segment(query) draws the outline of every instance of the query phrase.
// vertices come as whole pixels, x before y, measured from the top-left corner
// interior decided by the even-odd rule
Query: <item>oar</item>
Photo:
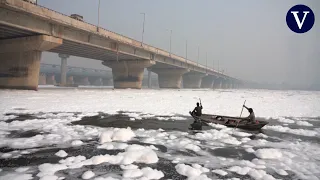
[[[240,117],[242,116],[243,109],[246,102],[246,99],[243,104],[241,112]],[[237,123],[236,127],[235,127],[236,129],[238,125],[241,120],[240,119]]]
[[[245,103],[246,103],[246,99],[243,104],[240,116],[241,117]]]

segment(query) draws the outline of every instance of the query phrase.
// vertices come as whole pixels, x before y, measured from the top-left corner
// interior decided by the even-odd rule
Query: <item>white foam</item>
[[[149,167],[146,167],[142,169],[125,169],[123,173],[123,177],[126,178],[137,178],[145,180],[154,179],[159,179],[165,176],[164,175],[162,172],[155,169],[153,169]]]
[[[84,156],[70,157],[59,161],[60,164],[50,164],[46,163],[39,166],[39,170],[40,172],[36,175],[39,177],[43,177],[49,175],[54,175],[55,172],[60,170],[69,169],[80,168],[86,165],[95,165],[108,162],[108,163],[113,164],[125,165],[129,165],[135,162],[140,163],[144,163],[149,164],[158,162],[158,158],[157,154],[153,151],[151,147],[146,147],[138,145],[131,145],[127,147],[125,152],[118,153],[117,155],[102,155],[94,156],[88,160]],[[135,169],[134,167],[126,166],[121,167],[130,170]]]
[[[233,166],[228,169],[228,170],[236,173],[240,175],[245,175],[253,168],[247,167]]]
[[[100,149],[105,149],[109,150],[114,149],[126,149],[128,146],[129,145],[125,143],[115,142],[107,142],[109,143],[105,143],[103,144],[98,146],[97,148]]]
[[[146,167],[140,170],[143,172],[143,176],[147,179],[156,179],[154,180],[164,177],[164,176],[163,172],[159,171],[160,170],[153,169],[149,167]]]
[[[122,165],[123,164],[130,164],[134,162],[150,164],[151,163],[155,163],[159,161],[157,154],[150,148],[138,145],[131,145],[126,148],[126,152],[124,153],[119,153],[119,155],[123,155]]]
[[[268,175],[264,170],[260,170],[252,169],[248,172],[248,176],[249,175],[253,178],[258,180],[259,179],[271,179],[269,180],[275,179],[270,175]]]
[[[306,121],[297,121],[296,124],[302,126],[312,126],[314,125]]]
[[[281,169],[275,169],[275,170],[278,174],[283,176],[287,176],[288,174],[285,170]]]
[[[120,168],[125,170],[130,169],[138,169],[138,166],[136,165],[131,164],[127,165],[120,165]]]
[[[43,164],[40,164],[38,168],[40,172],[36,175],[41,178],[41,177],[48,176],[53,176],[55,172],[62,170],[67,169],[67,166],[66,165],[58,164],[52,164],[47,163]]]
[[[264,149],[259,149],[255,151],[255,155],[260,158],[263,159],[277,159],[282,157],[282,154],[280,150],[271,148],[266,148]]]
[[[67,125],[73,121],[80,120],[83,116],[96,115],[99,110],[105,113],[114,114],[118,111],[136,111],[130,116],[140,119],[144,117],[162,115],[171,120],[170,116],[179,117],[185,115],[189,116],[188,111],[194,106],[172,106],[172,104],[192,104],[199,99],[194,97],[194,91],[190,90],[179,91],[165,90],[158,91],[154,90],[142,90],[105,91],[101,92],[93,90],[86,91],[69,89],[63,92],[66,93],[64,100],[71,103],[62,103],[56,95],[61,95],[56,91],[50,90],[27,93],[20,91],[1,91],[0,97],[7,106],[0,106],[0,116],[7,112],[30,113],[44,112],[46,114],[40,116],[47,119],[39,119],[9,122],[0,121],[0,147],[23,148],[31,148],[58,144],[70,145],[72,141],[77,140],[84,141],[99,137],[99,133],[110,129],[78,125]],[[129,150],[128,145],[124,143],[120,148],[113,139],[100,145],[101,148],[110,149],[122,149],[126,151],[115,155],[102,155],[93,157],[89,159],[73,157],[58,164],[67,168],[77,168],[86,165],[93,165],[106,162],[106,163],[122,165],[143,162],[157,162],[160,156],[167,158],[171,161],[188,164],[197,163],[212,169],[221,169],[236,165],[242,168],[247,167],[253,168],[247,174],[255,170],[269,170],[273,167],[294,172],[299,179],[312,179],[318,172],[319,146],[315,143],[296,140],[277,142],[271,142],[259,139],[268,137],[262,134],[257,135],[258,139],[251,140],[247,138],[250,134],[238,133],[238,129],[228,128],[224,126],[214,125],[214,129],[191,135],[187,133],[155,130],[135,130],[134,133],[138,136],[137,140],[147,141],[167,147],[167,153],[161,153],[151,147],[146,147]],[[200,91],[196,96],[214,98],[215,102],[207,101],[204,111],[210,113],[212,109],[222,114],[238,117],[239,113],[233,105],[242,103],[245,97],[254,109],[257,116],[262,117],[271,117],[276,120],[280,117],[313,117],[320,116],[320,102],[315,100],[320,94],[312,93],[301,96],[298,91],[296,96],[287,96],[287,92],[256,90]],[[281,158],[266,159],[264,164],[259,164],[253,160],[254,167],[248,163],[241,163],[239,159],[221,158],[214,156],[205,150],[231,146],[237,149],[246,148],[249,152],[260,147],[277,149],[283,154]],[[6,138],[7,133],[14,130],[26,131],[35,130],[46,133],[29,138]],[[320,132],[317,128],[312,131],[303,129],[296,130],[285,127],[279,127],[275,131],[312,136],[317,136]],[[177,155],[176,151],[190,151],[190,149],[200,155],[194,157],[181,154]],[[145,102],[138,106],[132,106],[132,99]],[[62,111],[81,112],[83,114],[63,113],[54,114],[50,112],[64,112]],[[20,107],[26,107],[28,110],[16,110],[11,107],[17,107],[17,101]],[[122,100],[120,104],[104,103],[108,101],[113,102]],[[286,106],[298,102],[302,106]],[[53,174],[48,170],[43,170],[43,174]],[[20,153],[8,152],[14,157]],[[204,173],[194,177],[205,177]],[[145,157],[140,154],[147,154],[151,153]],[[264,173],[265,178],[271,177]],[[276,102],[275,99],[283,99]],[[273,126],[265,126],[266,129]],[[28,149],[28,153],[34,151]],[[113,133],[114,128],[110,128]],[[43,177],[53,175],[44,175]],[[46,99],[44,101],[38,99]]]
[[[0,177],[0,180],[29,180],[33,179],[33,178],[32,174],[26,174],[14,173],[11,173],[4,175]]]
[[[192,150],[196,152],[201,150],[202,149],[198,146],[193,144],[188,144],[184,147],[187,149]]]
[[[25,172],[29,170],[29,167],[21,167],[19,168],[18,168],[14,171],[19,172],[21,172],[19,173]]]
[[[220,175],[220,176],[224,176],[228,174],[227,172],[220,169],[216,169],[211,171],[213,172]]]
[[[65,157],[69,155],[63,150],[60,150],[56,153],[54,154],[59,157]]]
[[[3,115],[5,116],[1,116],[0,119],[4,121],[16,118],[17,117],[19,116],[13,115]]]
[[[41,177],[40,180],[59,180],[59,177],[52,175],[48,175]]]
[[[135,135],[133,131],[132,131],[130,127],[129,127],[125,129],[123,128],[117,128],[111,129],[107,131],[102,132],[100,136],[100,143],[110,142],[115,141],[124,141],[124,142],[132,139]]]
[[[74,146],[80,146],[84,143],[80,140],[75,140],[71,142],[71,145]]]
[[[193,176],[188,178],[188,180],[211,180],[211,178],[208,178],[206,174],[202,174],[199,176]]]
[[[279,125],[275,126],[265,126],[264,129],[267,129],[281,132],[290,133],[298,135],[309,136],[317,136],[318,134],[317,132],[312,130],[298,129],[291,129],[288,127],[278,126]]]
[[[1,155],[1,158],[7,158],[12,157],[12,154],[8,153],[5,153]]]
[[[128,113],[129,112],[125,113],[122,114],[129,116],[131,118],[138,119],[136,120],[140,120],[143,118],[140,117],[140,113],[130,113],[132,112]]]
[[[252,148],[248,148],[244,150],[249,153],[254,153],[256,151]]]
[[[293,120],[281,117],[280,116],[277,120],[280,122],[284,123],[289,124],[295,123],[295,121]]]
[[[165,117],[156,117],[156,119],[161,120],[169,120],[171,118]]]
[[[93,172],[89,170],[89,171],[84,172],[81,177],[83,178],[81,179],[90,179],[95,176],[95,172],[94,174]]]
[[[119,180],[119,179],[112,177],[98,177],[93,180]]]
[[[143,173],[140,169],[126,169],[125,171],[124,169],[123,176],[125,178],[135,178],[140,177],[144,174]]]
[[[179,114],[189,116],[188,112],[192,109],[197,99],[194,98],[194,91],[190,90],[177,91],[175,90],[143,90],[143,92],[134,90],[125,90],[117,91],[107,90],[103,91],[91,90],[64,89],[63,93],[65,97],[63,101],[55,96],[61,92],[53,89],[41,90],[35,93],[21,93],[21,91],[1,91],[0,96],[2,103],[8,105],[1,108],[0,111],[5,112],[21,112],[21,110],[15,110],[11,107],[17,107],[17,103],[16,99],[19,99],[19,107],[28,107],[22,112],[59,112],[63,111],[74,112],[100,112],[115,113],[120,110],[127,111],[142,112],[147,114],[160,115],[170,115]],[[286,92],[281,91],[255,90],[236,90],[228,90],[228,92],[214,91],[198,91],[196,95],[203,99],[210,97],[215,101],[205,101],[204,113],[212,113],[213,109],[220,114],[224,114],[232,116],[239,116],[239,110],[234,106],[237,104],[242,104],[245,96],[250,106],[254,108],[257,116],[262,117],[283,117],[287,116],[298,117],[320,117],[320,111],[318,99],[318,94],[315,92],[303,95],[298,92],[292,91],[296,95],[288,97]],[[137,106],[132,106],[132,100],[139,100],[145,102]],[[299,102],[300,106],[287,106]],[[122,102],[117,104],[111,103],[102,103],[107,101],[112,102]],[[182,104],[172,108],[172,104]],[[242,115],[246,116],[246,112]],[[80,103],[85,101],[87,103]]]
[[[196,169],[198,169],[203,173],[204,173],[211,171],[207,168],[203,167],[199,164],[192,164],[192,167]]]
[[[188,165],[182,164],[177,164],[175,167],[176,171],[180,174],[186,176],[190,178],[191,177],[196,177],[201,176],[199,175],[203,172],[200,169],[194,168]]]
[[[188,118],[183,117],[173,116],[169,119],[176,120],[186,120]]]

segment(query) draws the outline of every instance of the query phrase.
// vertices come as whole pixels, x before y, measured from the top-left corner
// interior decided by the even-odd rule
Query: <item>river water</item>
[[[79,179],[83,178],[100,179],[237,179],[320,179],[320,92],[304,91],[235,90],[146,90],[113,90],[109,88],[60,88],[46,87],[36,91],[0,90],[0,179]],[[259,131],[246,131],[213,124],[196,133],[188,130],[193,120],[188,113],[201,98],[204,109],[203,113],[239,116],[245,99],[246,105],[253,108],[257,117],[270,123]],[[245,109],[242,116],[248,115]]]

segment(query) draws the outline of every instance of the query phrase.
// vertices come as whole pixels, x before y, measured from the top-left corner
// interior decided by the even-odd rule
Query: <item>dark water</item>
[[[54,155],[58,150],[63,150],[68,153],[68,157],[82,155],[89,159],[93,156],[106,154],[115,155],[124,150],[112,150],[98,149],[98,139],[93,139],[85,142],[84,145],[77,147],[63,147],[56,145],[34,148],[36,152],[28,154],[24,154],[16,158],[4,159],[0,159],[0,168],[4,170],[0,174],[7,170],[9,171],[13,168],[27,166],[36,167],[44,163],[58,163],[62,158]],[[126,112],[119,112],[115,115],[111,115],[103,113],[97,113],[99,115],[83,117],[81,120],[70,123],[69,126],[80,125],[102,127],[110,127],[127,128],[128,126],[134,129],[144,128],[145,129],[162,129],[166,131],[180,131],[194,133],[189,131],[190,124],[194,122],[191,117],[183,117],[188,120],[174,120],[167,116],[161,116],[170,119],[165,121],[158,120],[156,117],[146,118],[139,120],[131,121],[129,116],[125,115]],[[123,171],[119,165],[113,165],[105,163],[99,165],[87,166],[77,169],[69,169],[60,171],[55,174],[62,176],[68,179],[79,179],[84,172],[88,170],[93,170],[97,176],[110,173],[122,176]],[[301,141],[306,141],[319,144],[320,140],[318,137],[311,137],[296,135],[288,133],[282,133],[271,130],[261,130],[259,131],[250,131],[253,135],[248,138],[253,139],[260,139],[256,135],[260,133],[267,135],[266,140],[272,142],[278,142],[285,139],[292,140],[301,139]],[[239,159],[251,161],[252,159],[257,158],[254,154],[249,153],[240,147],[229,147],[227,146],[222,148],[208,149],[208,152],[214,156],[221,157]],[[161,171],[166,175],[163,179],[185,179],[186,177],[181,175],[176,172],[174,163],[166,159],[159,157],[159,162],[155,164],[141,164],[135,163],[140,169],[147,166]],[[46,133],[35,130],[23,131],[14,130],[5,136],[8,138],[27,138]],[[45,119],[41,116],[45,113],[40,113],[36,114],[6,114],[18,116],[5,121],[7,123],[35,119]],[[220,178],[225,179],[233,177],[237,177],[241,179],[252,179],[249,175],[241,176],[235,173],[229,172],[225,177],[209,172],[207,176],[214,179]],[[288,171],[289,175],[284,177],[277,174],[272,174],[275,178],[288,179],[296,179],[294,172]],[[195,157],[199,155],[191,151],[177,151],[173,153],[181,155]],[[0,147],[0,152],[5,153],[17,150],[6,147]],[[154,145],[163,153],[167,153],[167,147],[160,145]],[[312,124],[317,127],[320,127],[320,118],[314,118]],[[128,144],[152,145],[147,143],[143,143],[138,141],[129,141]],[[269,119],[270,125],[280,125],[280,123],[274,119]],[[302,127],[294,124],[287,125],[292,129],[297,129]],[[75,112],[74,117],[82,113]],[[211,127],[206,126],[202,129],[210,129]],[[303,127],[306,129],[311,129],[315,127]],[[52,114],[59,114],[58,111]],[[33,173],[34,177],[38,172]]]

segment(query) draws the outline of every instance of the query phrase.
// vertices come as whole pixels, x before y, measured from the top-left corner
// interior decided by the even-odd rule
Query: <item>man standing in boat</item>
[[[197,101],[197,105],[192,112],[192,114],[195,114],[197,116],[201,116],[202,114],[202,110],[203,108],[201,103],[200,105]]]
[[[249,108],[244,105],[242,106],[245,107],[248,111],[250,114],[247,118],[249,119],[249,122],[254,123],[255,121],[255,115],[252,108]]]

